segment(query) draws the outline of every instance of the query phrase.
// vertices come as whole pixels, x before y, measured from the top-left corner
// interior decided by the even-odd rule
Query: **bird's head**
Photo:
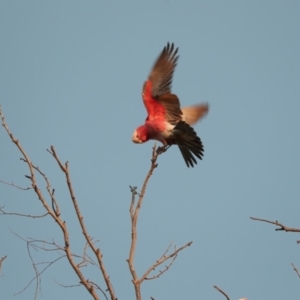
[[[132,136],[132,141],[135,143],[141,144],[149,140],[148,136],[148,132],[146,127],[143,125],[139,127],[134,131],[134,132]]]

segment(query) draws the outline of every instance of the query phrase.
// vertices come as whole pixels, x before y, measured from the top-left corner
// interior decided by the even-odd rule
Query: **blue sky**
[[[205,158],[193,169],[187,168],[177,148],[173,147],[159,158],[159,166],[150,182],[140,216],[136,265],[139,276],[163,253],[172,240],[179,247],[192,239],[193,245],[181,253],[170,270],[157,280],[145,282],[142,287],[143,299],[223,299],[212,287],[217,284],[234,299],[245,297],[249,299],[299,299],[299,279],[291,266],[292,262],[300,268],[299,247],[296,234],[276,232],[271,225],[250,221],[251,216],[280,221],[291,227],[299,227],[300,191],[300,144],[299,139],[300,117],[300,38],[300,1],[68,1],[0,1],[0,103],[8,124],[33,161],[48,175],[71,233],[71,242],[75,252],[81,252],[84,244],[68,195],[64,177],[46,149],[54,145],[61,159],[69,162],[73,184],[90,235],[99,240],[107,269],[119,299],[133,299],[134,291],[127,263],[130,239],[129,207],[131,198],[129,185],[140,187],[149,168],[153,141],[140,146],[131,142],[132,131],[144,122],[146,114],[141,98],[141,89],[155,59],[167,42],[174,42],[179,48],[180,59],[173,79],[173,92],[178,95],[183,106],[201,102],[210,103],[210,113],[195,128],[205,147]],[[10,216],[0,216],[1,256],[8,255],[3,265],[0,286],[3,299],[33,299],[34,285],[18,296],[12,295],[21,290],[34,275],[25,243],[12,234],[10,229],[24,237],[62,241],[60,232],[51,220],[26,219]],[[90,299],[83,287],[64,289],[55,283],[76,284],[78,280],[66,262],[60,262],[43,274],[41,299]],[[0,180],[28,186],[26,165],[19,160],[20,155],[2,127],[0,131]],[[32,191],[25,192],[0,184],[0,204],[8,211],[37,214],[44,210]],[[105,287],[96,267],[84,270],[88,277]],[[38,251],[35,256],[38,261],[49,261],[53,256]]]

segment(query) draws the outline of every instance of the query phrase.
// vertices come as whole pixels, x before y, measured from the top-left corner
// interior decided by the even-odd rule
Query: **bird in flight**
[[[164,145],[165,151],[172,145],[178,145],[187,167],[193,167],[197,162],[196,158],[202,160],[204,149],[201,140],[190,125],[194,124],[207,113],[209,108],[208,104],[199,104],[183,108],[180,108],[180,102],[177,96],[171,92],[173,74],[178,60],[178,48],[175,49],[173,42],[170,46],[169,42],[164,48],[154,64],[147,80],[144,84],[142,94],[143,101],[148,114],[144,125],[139,126],[134,132],[132,136],[132,141],[139,144],[144,143],[151,139],[160,141]]]

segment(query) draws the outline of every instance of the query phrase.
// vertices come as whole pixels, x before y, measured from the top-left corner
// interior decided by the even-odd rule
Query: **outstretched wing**
[[[173,42],[170,46],[169,42],[164,48],[154,64],[154,65],[148,79],[151,83],[151,93],[152,97],[157,97],[167,93],[171,93],[171,88],[173,75],[179,56],[177,55],[178,51],[178,48],[175,49]]]
[[[160,119],[168,121],[172,124],[176,124],[181,118],[182,113],[180,109],[180,105],[178,97],[175,95],[171,94],[171,88],[173,75],[179,56],[177,55],[178,51],[178,48],[175,49],[173,42],[170,46],[169,42],[157,59],[147,80],[144,85],[143,92],[143,100],[148,113],[148,120]]]

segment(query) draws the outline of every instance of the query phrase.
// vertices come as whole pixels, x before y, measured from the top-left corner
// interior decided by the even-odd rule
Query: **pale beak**
[[[138,138],[137,133],[135,130],[132,136],[132,141],[135,143],[141,144],[143,142]]]

